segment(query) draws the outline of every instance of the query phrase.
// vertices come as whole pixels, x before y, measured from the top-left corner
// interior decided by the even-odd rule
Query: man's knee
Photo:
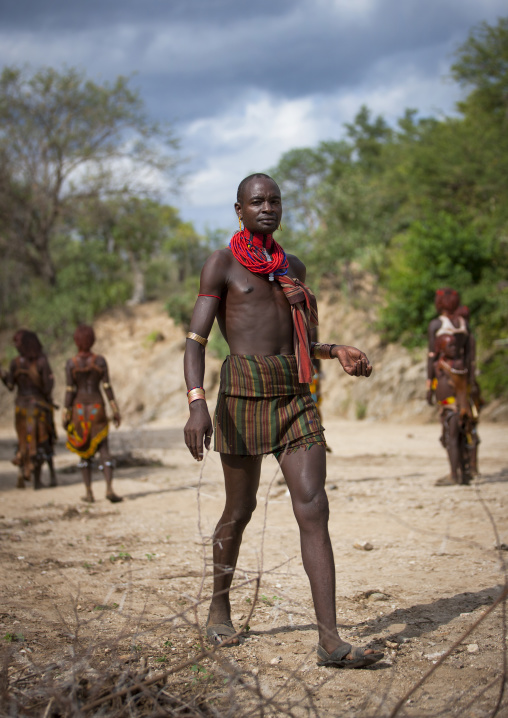
[[[293,503],[294,513],[300,527],[310,526],[316,524],[323,525],[328,522],[329,514],[329,505],[327,496],[325,490],[323,489],[311,495],[300,497]]]
[[[255,497],[251,500],[240,503],[236,503],[232,506],[226,508],[225,517],[231,525],[237,528],[244,528],[249,522],[256,507],[257,502]]]

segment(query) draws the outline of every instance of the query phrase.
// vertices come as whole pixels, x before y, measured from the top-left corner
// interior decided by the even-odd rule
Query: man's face
[[[240,202],[235,203],[235,209],[245,226],[250,232],[264,235],[271,234],[278,228],[282,215],[282,205],[280,191],[275,182],[268,178],[253,178],[245,188]]]

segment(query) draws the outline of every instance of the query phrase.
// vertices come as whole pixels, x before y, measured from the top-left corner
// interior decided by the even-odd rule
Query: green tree
[[[458,49],[456,54],[457,58],[451,69],[453,78],[463,87],[470,90],[467,100],[459,105],[466,113],[468,106],[477,105],[490,114],[506,127],[508,120],[508,16],[500,19],[496,25],[490,25],[484,22],[473,29],[468,38]]]
[[[167,178],[175,171],[177,143],[171,131],[148,120],[138,93],[130,88],[126,78],[118,77],[114,83],[96,84],[74,68],[61,72],[47,67],[32,74],[25,70],[6,66],[0,77],[0,156],[2,167],[0,174],[0,249],[5,250],[11,259],[28,268],[32,275],[41,278],[45,284],[55,286],[57,279],[53,250],[54,239],[84,199],[112,196],[130,196],[146,192],[147,182],[156,172]]]
[[[381,313],[381,322],[387,340],[400,341],[410,346],[421,345],[425,340],[428,323],[435,316],[434,293],[439,287],[450,286],[460,290],[462,301],[470,304],[473,316],[481,310],[481,299],[475,289],[490,272],[493,251],[491,238],[477,233],[472,225],[446,212],[434,213],[430,210],[425,221],[415,221],[408,230],[394,241],[389,256],[390,261],[384,274],[383,279],[388,293],[387,302]]]

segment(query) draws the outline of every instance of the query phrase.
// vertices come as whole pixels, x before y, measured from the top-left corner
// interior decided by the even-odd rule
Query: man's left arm
[[[372,367],[365,353],[355,347],[346,345],[329,344],[313,343],[311,349],[313,357],[323,360],[330,359],[338,359],[345,372],[352,376],[362,376],[369,377],[372,372]]]

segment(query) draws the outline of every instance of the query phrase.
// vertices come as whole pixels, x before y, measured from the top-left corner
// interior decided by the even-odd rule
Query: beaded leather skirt
[[[108,422],[103,403],[97,403],[91,404],[75,403],[72,408],[72,415],[71,422],[67,428],[67,439],[66,448],[82,457],[80,458],[87,459],[93,457],[100,446],[108,434]]]
[[[53,455],[53,445],[56,439],[56,434],[53,419],[53,410],[51,405],[44,401],[29,397],[17,400],[15,412],[15,425],[18,441],[18,448],[12,463],[20,467],[25,478],[28,479],[35,466]]]

